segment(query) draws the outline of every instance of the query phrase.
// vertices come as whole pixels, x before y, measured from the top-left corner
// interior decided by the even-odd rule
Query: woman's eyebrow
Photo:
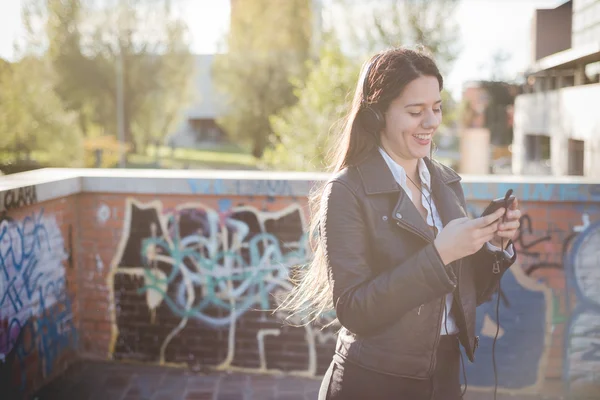
[[[405,108],[419,106],[424,106],[427,104],[423,103],[413,103],[405,106]],[[442,100],[440,99],[433,104],[436,105],[442,102]]]

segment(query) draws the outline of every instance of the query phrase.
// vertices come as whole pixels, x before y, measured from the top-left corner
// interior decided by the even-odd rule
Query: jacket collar
[[[395,179],[390,169],[377,148],[374,148],[362,162],[357,165],[357,169],[361,178],[365,191],[367,195],[381,194],[386,193],[399,192],[401,188]],[[426,157],[424,160],[431,175],[431,182],[432,186],[441,183],[445,185],[461,180],[460,176],[452,170],[443,166],[437,162],[433,161]]]
[[[398,198],[391,217],[396,221],[397,225],[419,235],[431,243],[434,239],[433,233],[419,213],[413,203],[408,197],[397,182],[382,155],[375,149],[363,162],[356,165],[366,194],[371,195],[390,193],[398,193]],[[449,185],[450,183],[460,181],[460,176],[450,169],[435,161],[423,158],[431,176],[431,190],[433,198],[444,226],[450,221],[467,215],[456,193]]]

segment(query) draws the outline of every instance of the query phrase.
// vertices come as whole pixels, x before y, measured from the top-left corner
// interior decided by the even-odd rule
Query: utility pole
[[[119,48],[117,59],[117,72],[116,76],[117,80],[116,84],[117,90],[116,89],[117,119],[117,127],[119,146],[119,167],[124,169],[126,164],[125,157],[125,149],[124,104],[123,60],[121,41],[122,39],[118,38]]]

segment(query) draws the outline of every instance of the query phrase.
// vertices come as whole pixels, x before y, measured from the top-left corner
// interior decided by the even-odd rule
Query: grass
[[[127,155],[127,168],[151,168],[174,169],[230,169],[252,170],[259,169],[256,159],[245,150],[236,145],[230,144],[226,144],[207,148],[202,148],[198,149],[190,148],[177,148],[173,150],[169,147],[164,146],[158,148],[158,161],[156,155],[156,148],[150,146],[146,153],[132,153]],[[36,152],[31,155],[32,160],[39,162],[44,166],[52,166],[49,162],[49,154],[42,152]],[[3,164],[15,161],[15,155],[8,152],[4,152],[0,151],[0,164]]]
[[[207,149],[177,148],[173,150],[168,147],[158,147],[158,167],[170,169],[177,168],[212,169],[258,169],[257,164],[257,160],[250,154],[244,152],[244,150],[236,146],[228,145]],[[128,157],[128,166],[134,168],[157,167],[156,149],[152,147],[144,154],[130,154]]]

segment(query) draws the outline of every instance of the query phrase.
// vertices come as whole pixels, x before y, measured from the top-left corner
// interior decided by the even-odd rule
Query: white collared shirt
[[[431,175],[423,159],[419,159],[417,164],[419,176],[424,189],[421,194],[421,203],[426,211],[427,215],[426,222],[431,227],[435,226],[438,235],[444,227],[430,191],[431,183]],[[379,147],[379,151],[383,157],[391,171],[396,181],[406,193],[412,202],[412,192],[407,184],[407,176],[404,168],[397,163],[388,155],[386,151]],[[453,301],[453,293],[446,294],[446,312],[443,316],[441,328],[441,334],[453,334],[458,333],[458,328],[455,320],[450,312]],[[507,257],[512,257],[514,254],[512,247],[503,251]],[[488,242],[486,245],[491,251],[497,251],[500,249]]]

